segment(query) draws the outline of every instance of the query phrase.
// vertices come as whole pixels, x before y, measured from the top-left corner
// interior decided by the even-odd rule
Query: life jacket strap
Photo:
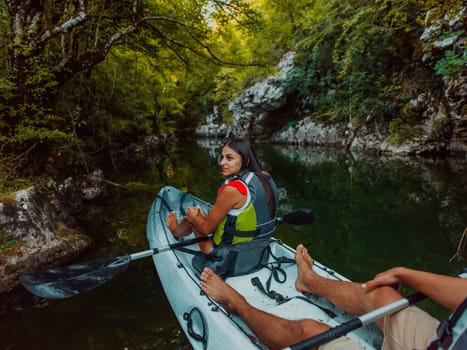
[[[443,349],[449,349],[455,339],[454,340],[453,334],[453,330],[459,320],[466,311],[467,307],[467,297],[463,301],[450,317],[440,323],[436,331],[437,337],[429,346],[426,350],[436,350],[440,348]]]

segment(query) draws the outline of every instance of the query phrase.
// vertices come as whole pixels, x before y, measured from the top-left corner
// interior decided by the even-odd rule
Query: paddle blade
[[[282,222],[284,221],[290,224],[297,225],[311,224],[312,223],[314,219],[314,215],[311,209],[302,209],[291,213],[285,214],[280,218],[278,218],[278,222]]]
[[[35,273],[24,274],[19,277],[20,281],[29,292],[40,297],[47,299],[61,299],[70,297],[75,295],[95,288],[105,283],[125,271],[131,259],[129,255],[110,258],[102,259],[61,267],[54,268]]]

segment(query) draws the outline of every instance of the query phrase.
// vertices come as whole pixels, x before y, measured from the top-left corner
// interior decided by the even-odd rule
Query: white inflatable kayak
[[[201,292],[199,274],[192,266],[193,254],[179,249],[168,249],[153,255],[154,264],[168,300],[180,325],[193,348],[214,350],[221,349],[267,349],[241,319],[229,313],[220,305]],[[289,319],[312,318],[334,327],[356,317],[336,308],[330,303],[313,295],[306,295],[297,291],[294,285],[297,273],[296,264],[292,261],[296,251],[277,239],[271,239],[269,244],[270,252],[267,265],[255,272],[245,275],[226,278],[226,282],[244,296],[250,304],[267,312]],[[151,250],[177,243],[164,223],[168,214],[172,209],[180,217],[188,206],[199,205],[209,212],[210,205],[192,195],[181,191],[173,187],[167,186],[162,189],[156,198],[148,214],[147,229],[147,236]],[[382,334],[374,324],[354,331],[347,335],[360,343],[363,349],[379,349],[382,342]],[[315,260],[313,268],[316,272],[329,278],[344,280],[348,280]],[[198,244],[193,244],[186,248],[198,251]],[[192,235],[184,238],[184,240],[194,239]]]

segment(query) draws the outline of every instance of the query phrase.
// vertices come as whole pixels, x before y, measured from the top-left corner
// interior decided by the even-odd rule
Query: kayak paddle
[[[347,334],[349,332],[368,325],[385,316],[398,311],[426,298],[428,298],[423,294],[418,292],[374,310],[368,313],[352,319],[338,326],[332,328],[324,332],[286,348],[282,350],[300,350],[311,349]]]
[[[100,259],[59,267],[53,268],[39,272],[24,274],[19,277],[20,281],[29,292],[40,297],[48,299],[61,299],[73,296],[95,288],[109,281],[125,271],[131,261],[151,256],[166,251],[198,243],[199,242],[211,239],[210,235],[197,238],[181,241],[161,247],[134,253],[129,255]]]
[[[211,235],[202,237],[184,240],[165,246],[134,253],[133,254],[94,260],[61,267],[57,267],[42,271],[20,275],[19,279],[22,284],[30,293],[46,299],[61,299],[73,296],[95,288],[109,281],[125,271],[131,261],[151,256],[162,252],[187,246],[211,239]],[[309,208],[295,212],[289,213],[277,218],[277,222],[285,222],[296,225],[303,225],[313,222],[313,213]]]

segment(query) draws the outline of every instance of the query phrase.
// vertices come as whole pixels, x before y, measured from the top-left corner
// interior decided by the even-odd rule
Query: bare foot
[[[171,211],[168,215],[166,219],[166,225],[169,229],[174,237],[176,238],[180,238],[190,234],[192,231],[189,223],[184,219],[179,225],[176,213],[177,212]]]
[[[179,238],[177,234],[177,231],[179,227],[177,220],[177,216],[176,213],[177,212],[171,211],[168,215],[166,219],[166,226],[168,227],[172,234],[175,238]]]
[[[310,288],[312,285],[310,282],[310,278],[312,278],[314,274],[312,270],[313,261],[307,249],[301,244],[299,244],[296,249],[295,259],[297,266],[297,278],[295,282],[295,286],[298,291],[303,292],[310,292]]]
[[[234,289],[229,285],[222,280],[219,275],[218,275],[209,268],[204,268],[204,269],[201,275],[201,288],[206,294],[217,302],[221,304],[225,307],[228,312],[232,313],[236,313],[236,310],[239,304],[240,303],[244,302],[244,298]]]

